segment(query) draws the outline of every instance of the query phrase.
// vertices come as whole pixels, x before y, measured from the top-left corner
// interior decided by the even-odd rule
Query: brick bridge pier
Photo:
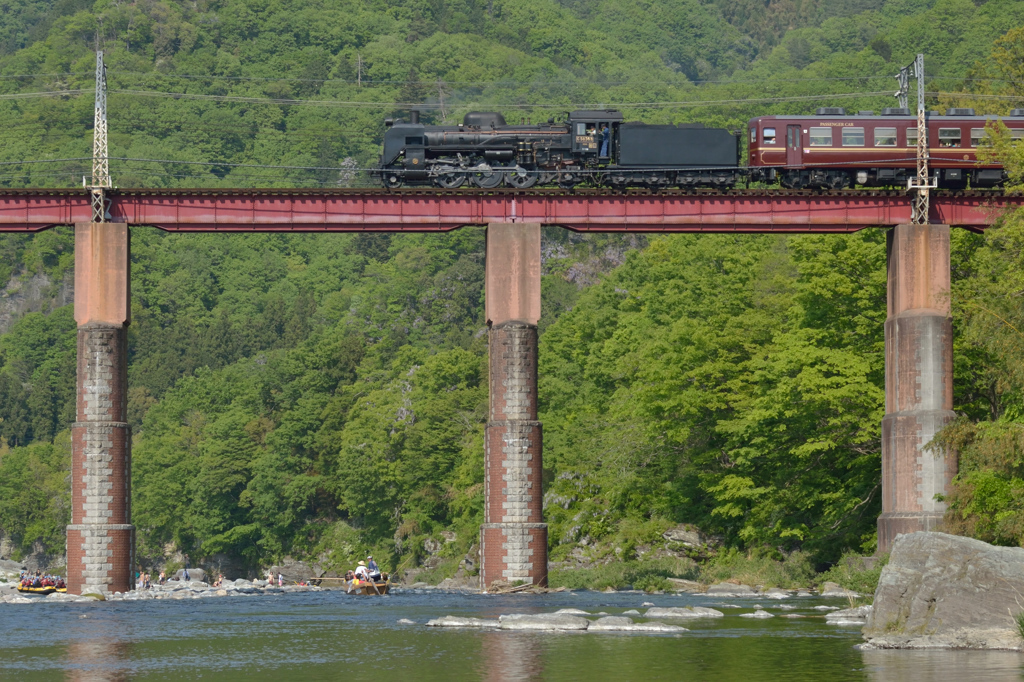
[[[78,325],[77,420],[72,429],[72,521],[67,530],[69,593],[126,591],[134,585],[134,531],[130,515],[131,435],[126,419],[126,330],[129,323],[129,232],[127,223],[76,224],[75,318]],[[540,222],[491,222],[488,227],[486,253],[486,312],[489,329],[489,412],[485,441],[485,519],[480,531],[482,588],[497,580],[547,585],[547,526],[543,523],[542,429],[537,417],[537,326],[540,316]],[[945,509],[934,497],[944,492],[956,470],[955,454],[925,451],[924,446],[952,417],[952,340],[949,299],[949,226],[899,224],[890,231],[888,253],[888,318],[885,325],[886,413],[882,427],[882,514],[878,521],[879,552],[887,551],[897,534],[938,527]]]
[[[87,223],[75,225],[75,290],[74,309],[77,326],[77,419],[72,428],[72,519],[67,531],[68,591],[74,594],[126,591],[134,586],[134,527],[130,525],[131,463],[131,435],[126,415],[127,385],[127,329],[130,307],[130,239],[127,223]]]

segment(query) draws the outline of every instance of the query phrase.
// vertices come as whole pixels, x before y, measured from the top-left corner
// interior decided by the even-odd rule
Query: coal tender
[[[469,112],[460,125],[428,125],[420,122],[418,112],[412,112],[409,121],[387,119],[378,175],[385,187],[424,186],[453,189],[465,186],[488,189],[504,186],[521,189],[554,185],[569,189],[578,185],[623,189],[629,187],[732,188],[741,177],[739,136],[725,129],[706,128],[701,124],[659,125],[623,121],[621,112],[614,110],[580,110],[571,112],[563,122],[511,125],[498,112]]]

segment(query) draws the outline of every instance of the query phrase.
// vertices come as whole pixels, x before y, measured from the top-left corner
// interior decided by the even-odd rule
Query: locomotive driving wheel
[[[393,173],[389,173],[383,177],[383,181],[384,187],[390,189],[396,189],[401,187],[403,183],[403,178],[399,174]]]
[[[466,174],[453,172],[439,175],[435,178],[437,185],[446,189],[455,189],[460,187],[466,182]]]
[[[505,174],[499,171],[481,171],[473,174],[470,179],[475,186],[485,189],[492,189],[501,185],[504,179]]]
[[[536,174],[532,174],[524,170],[520,169],[508,173],[505,177],[505,182],[510,186],[519,189],[527,189],[537,184],[538,178]]]
[[[562,189],[571,190],[583,180],[582,176],[575,172],[576,169],[570,169],[559,173],[557,180],[559,185]]]

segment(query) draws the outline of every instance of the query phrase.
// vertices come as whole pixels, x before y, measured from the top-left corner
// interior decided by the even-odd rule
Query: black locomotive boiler
[[[415,110],[407,122],[387,119],[379,175],[385,187],[428,186],[452,189],[467,185],[487,189],[504,185],[518,189],[554,184],[568,189],[580,184],[598,187],[733,187],[741,176],[739,136],[723,129],[706,128],[701,124],[657,125],[623,121],[621,112],[614,110],[580,110],[571,112],[564,122],[549,121],[538,125],[509,125],[498,112],[470,112],[459,125],[422,125]]]

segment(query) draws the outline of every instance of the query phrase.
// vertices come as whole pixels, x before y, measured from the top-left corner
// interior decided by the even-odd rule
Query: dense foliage
[[[692,1],[628,4],[606,0],[467,0],[463,2],[270,0],[95,2],[37,0],[0,14],[0,96],[5,125],[0,135],[0,185],[75,185],[87,169],[92,117],[91,74],[97,36],[110,64],[112,166],[117,184],[153,186],[345,185],[367,181],[358,171],[374,161],[383,118],[418,103],[436,120],[454,120],[470,109],[498,108],[512,120],[546,118],[579,104],[615,105],[648,122],[695,120],[736,127],[755,114],[805,112],[825,103],[876,110],[891,103],[892,73],[924,50],[933,84],[943,102],[977,101],[1002,111],[1014,92],[1024,6],[1008,0]],[[238,556],[253,567],[292,553],[342,565],[370,546],[397,566],[417,563],[427,538],[456,535],[440,552],[454,558],[471,547],[482,515],[482,436],[486,413],[486,330],[482,314],[483,231],[466,228],[449,235],[174,235],[134,228],[128,414],[134,430],[133,510],[143,561],[186,549],[193,557]],[[748,550],[765,560],[787,554],[792,575],[803,578],[809,566],[873,548],[879,501],[879,428],[882,412],[885,238],[878,230],[843,236],[582,237],[546,228],[540,369],[547,513],[553,557],[641,557],[668,526],[688,522],[723,539],[726,559]],[[963,530],[1003,542],[1020,542],[1024,520],[1020,391],[1020,225],[1014,218],[986,237],[955,235],[956,406],[966,417],[945,435],[962,451],[962,473],[950,502]],[[68,306],[22,315],[0,337],[0,529],[22,554],[39,541],[57,546],[67,517],[68,430],[74,418],[74,322]],[[72,267],[72,233],[60,228],[30,237],[0,236],[0,283],[43,276],[57,288]],[[995,135],[994,153],[1013,156],[1013,146]],[[628,569],[631,581],[655,580],[648,571]],[[20,97],[32,91],[63,91],[60,97]]]
[[[115,181],[121,186],[233,186],[344,185],[368,181],[358,170],[375,163],[383,118],[419,105],[428,119],[452,121],[471,109],[501,109],[509,121],[546,119],[578,106],[618,106],[630,117],[654,123],[692,121],[739,127],[754,114],[802,112],[824,104],[877,110],[892,103],[893,73],[923,50],[935,91],[960,91],[983,76],[977,67],[1000,35],[1024,23],[1024,6],[1013,0],[858,0],[840,3],[817,0],[679,0],[632,3],[603,0],[467,0],[428,3],[420,0],[266,0],[136,1],[32,0],[0,13],[0,164],[0,185],[78,185],[89,169],[94,47],[103,47],[109,68],[111,152]],[[58,93],[47,97],[7,97],[31,92]]]

